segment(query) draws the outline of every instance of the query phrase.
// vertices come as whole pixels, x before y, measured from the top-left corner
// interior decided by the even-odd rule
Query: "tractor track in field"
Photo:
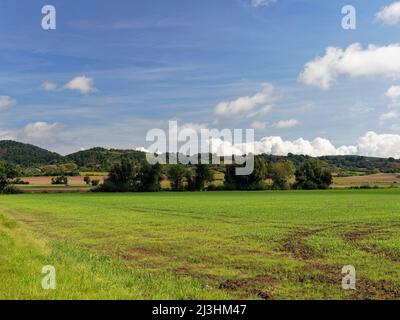
[[[292,233],[287,237],[283,241],[283,247],[284,251],[289,253],[297,259],[307,261],[311,259],[316,257],[315,252],[310,248],[304,245],[304,239],[306,238],[327,230],[338,227],[343,226],[343,224],[334,224],[332,225],[326,226],[315,229],[297,231]]]
[[[313,280],[331,285],[341,286],[341,282],[343,275],[341,271],[342,266],[335,266],[319,262],[312,259],[319,258],[312,249],[304,245],[304,239],[324,231],[334,228],[343,226],[345,224],[336,224],[323,227],[317,229],[297,231],[288,236],[283,243],[283,247],[285,251],[290,253],[293,257],[306,263],[304,270],[305,273],[310,273],[314,271],[319,271],[318,275],[314,276]],[[357,277],[357,289],[350,294],[349,299],[353,300],[394,299],[400,299],[400,286],[384,280],[380,280],[374,281],[364,277]],[[373,228],[371,229],[362,231],[358,230],[344,233],[344,239],[361,250],[374,255],[378,254],[383,255],[382,251],[373,250],[364,246],[359,243],[366,235],[382,230],[382,228]],[[390,260],[398,262],[400,259],[397,255],[384,255]]]
[[[368,246],[368,245],[361,243],[367,236],[377,232],[381,232],[385,230],[385,228],[376,228],[366,230],[355,230],[344,234],[344,239],[349,243],[350,243],[358,249],[373,255],[379,256],[391,261],[396,262],[400,262],[400,256],[398,253],[385,250],[380,250],[376,248]]]
[[[275,283],[278,281],[273,277],[265,275],[260,275],[251,278],[239,279],[232,279],[226,280],[219,285],[219,289],[235,292],[242,292],[242,294],[239,293],[240,298],[243,299],[251,295],[256,296],[264,300],[269,300],[273,299],[275,288]]]
[[[187,219],[188,218],[203,221],[209,221],[210,219],[204,212],[184,211],[178,211],[175,209],[148,208],[141,207],[130,207],[129,209],[137,212],[144,213],[151,213],[166,214],[170,216],[179,217]],[[241,222],[240,218],[232,218],[220,217],[216,216],[212,219],[218,222],[229,224],[246,224]]]

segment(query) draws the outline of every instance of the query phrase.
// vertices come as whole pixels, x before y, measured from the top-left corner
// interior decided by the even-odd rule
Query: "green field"
[[[130,194],[25,194],[0,197],[0,299],[367,299],[400,298],[400,189],[383,189],[378,190],[347,190],[268,192],[229,192]],[[357,291],[346,291],[341,288],[341,268],[346,265],[355,265],[357,272]],[[54,265],[57,272],[57,290],[43,290],[40,285],[42,277],[41,270],[43,265]]]

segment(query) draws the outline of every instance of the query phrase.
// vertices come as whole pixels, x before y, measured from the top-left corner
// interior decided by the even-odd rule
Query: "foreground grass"
[[[0,298],[15,299],[21,298],[78,299],[98,298],[123,299],[149,299],[156,298],[175,299],[238,298],[261,299],[382,299],[400,298],[400,192],[395,189],[389,190],[360,190],[301,192],[232,192],[133,194],[49,194],[4,196],[0,197],[0,271]],[[48,292],[41,289],[40,285],[42,265],[54,265],[57,270],[57,290]],[[351,264],[357,268],[357,291],[341,290],[342,266]]]
[[[33,237],[31,233],[24,230],[14,221],[0,214],[3,225],[0,228],[0,281],[1,285],[0,294],[0,299],[186,299],[226,299],[230,295],[212,292],[196,281],[188,277],[180,277],[165,275],[155,275],[144,270],[131,269],[123,263],[114,261],[107,256],[99,256],[83,250],[76,246],[65,242],[52,242],[48,243]],[[44,276],[41,272],[44,265],[53,265],[56,269],[56,290],[42,290],[41,281]]]

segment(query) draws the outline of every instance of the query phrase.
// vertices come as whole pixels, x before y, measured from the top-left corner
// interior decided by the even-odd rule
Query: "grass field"
[[[0,197],[0,298],[13,299],[217,299],[398,299],[400,294],[400,192],[397,188],[376,190],[333,190],[325,191],[174,193],[140,194],[25,194]],[[341,288],[341,268],[346,265],[354,265],[357,271],[357,291],[346,291]],[[43,290],[40,285],[42,277],[41,270],[43,265],[54,265],[57,272],[57,290]]]

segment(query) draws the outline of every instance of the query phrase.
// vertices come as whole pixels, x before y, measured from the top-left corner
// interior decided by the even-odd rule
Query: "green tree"
[[[273,183],[272,188],[275,189],[280,189],[284,190],[289,188],[289,181],[291,177],[295,174],[296,169],[294,165],[291,161],[287,161],[283,162],[277,162],[273,163],[269,166],[268,175],[271,178]]]
[[[110,170],[108,177],[105,181],[101,189],[103,191],[115,192],[120,191],[120,192],[137,191],[138,187],[138,181],[137,183],[138,173],[138,167],[137,163],[126,158],[125,158],[119,163],[115,163]]]
[[[265,180],[267,177],[267,166],[265,160],[260,156],[254,156],[254,168],[253,172],[249,175],[236,175],[236,168],[241,167],[237,164],[227,165],[226,167],[225,180],[225,184],[229,187],[236,189],[243,190],[250,189],[248,190],[262,188]]]
[[[185,176],[187,183],[187,190],[190,191],[196,191],[196,174],[194,169],[190,167],[188,167],[186,171]]]
[[[196,192],[197,191],[202,191],[205,189],[206,183],[212,182],[214,178],[213,170],[211,169],[210,165],[200,164],[195,166],[195,179],[194,184]]]
[[[300,189],[312,190],[315,189],[327,189],[333,182],[333,178],[331,172],[327,169],[323,168],[320,161],[314,158],[309,158],[297,169],[295,174],[296,178],[295,188]]]
[[[8,184],[9,184],[10,180],[15,178],[17,174],[17,173],[14,167],[6,162],[4,161],[0,161],[0,191],[1,193]]]
[[[161,190],[161,182],[163,177],[162,168],[160,164],[151,165],[146,160],[142,160],[138,177],[140,188],[139,186],[140,191],[147,192],[156,192]]]
[[[184,188],[183,181],[186,175],[186,169],[183,165],[179,164],[175,165],[171,165],[168,170],[167,175],[171,182],[171,189],[175,191],[182,191]]]

